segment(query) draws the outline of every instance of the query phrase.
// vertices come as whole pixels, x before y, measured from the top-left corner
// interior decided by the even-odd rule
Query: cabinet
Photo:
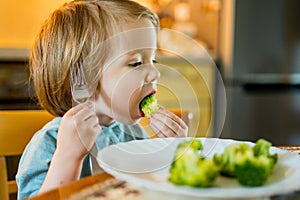
[[[213,60],[192,58],[185,59],[174,56],[157,56],[157,62],[156,66],[162,75],[158,81],[158,88],[157,97],[159,104],[166,108],[178,108],[185,109],[193,113],[193,118],[189,130],[189,136],[207,136],[207,137],[211,136],[211,132],[213,124],[214,99],[215,67]]]

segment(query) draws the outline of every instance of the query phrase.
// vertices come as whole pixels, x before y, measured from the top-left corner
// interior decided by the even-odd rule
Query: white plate
[[[162,139],[158,138],[156,139],[148,139],[128,142],[110,146],[104,149],[98,154],[97,159],[100,166],[108,173],[119,179],[124,180],[134,185],[144,187],[153,190],[181,195],[186,195],[195,197],[224,198],[228,199],[235,198],[249,198],[266,197],[278,194],[288,193],[300,189],[300,157],[298,154],[279,149],[271,146],[270,153],[278,153],[279,158],[272,174],[264,186],[256,187],[244,187],[238,184],[237,180],[221,177],[217,178],[215,185],[209,188],[196,188],[185,186],[177,186],[168,182],[169,170],[176,149],[178,144],[183,141],[193,139],[191,138],[170,138]],[[233,143],[239,143],[239,141],[226,139],[208,138],[196,138],[202,141],[204,148],[204,153],[207,157],[211,157],[216,153],[222,153],[225,147]],[[252,142],[246,142],[251,145],[255,145]]]

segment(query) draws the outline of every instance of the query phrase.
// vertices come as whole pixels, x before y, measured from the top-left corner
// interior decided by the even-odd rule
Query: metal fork
[[[74,67],[70,70],[70,80],[72,96],[74,101],[79,104],[79,103],[83,103],[87,101],[90,95],[88,88],[88,86],[84,73],[83,69],[82,64],[76,63]]]
[[[72,97],[74,101],[78,104],[86,102],[89,99],[90,95],[88,88],[88,85],[84,74],[83,67],[81,63],[76,63],[74,67],[70,69],[70,81]],[[89,158],[90,165],[90,169],[93,175],[93,165],[92,156],[93,152],[97,154],[97,148],[95,143],[90,151],[90,160]]]

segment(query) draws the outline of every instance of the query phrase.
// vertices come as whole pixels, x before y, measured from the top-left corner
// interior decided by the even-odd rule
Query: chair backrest
[[[1,110],[0,113],[0,200],[9,200],[9,194],[17,193],[17,186],[15,180],[8,181],[7,174],[6,161],[5,157],[10,156],[16,156],[21,155],[28,142],[29,142],[34,133],[44,126],[48,122],[55,117],[43,110],[12,110],[6,111]]]
[[[188,126],[190,125],[193,118],[193,113],[187,110],[181,109],[168,109],[168,110],[176,115],[182,119]],[[149,119],[147,118],[142,118],[139,124],[143,127],[150,137],[156,137],[155,133],[152,130],[148,125],[149,123]]]

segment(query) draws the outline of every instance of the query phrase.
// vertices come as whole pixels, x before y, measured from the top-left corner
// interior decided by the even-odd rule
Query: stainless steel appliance
[[[300,144],[300,1],[296,0],[224,0],[221,16],[220,39],[220,67],[223,73],[226,86],[227,98],[228,104],[226,122],[221,137],[234,139],[255,141],[259,138],[265,138],[271,141],[274,145],[287,144]]]
[[[0,110],[21,109],[39,109],[34,99],[34,91],[32,85],[29,81],[28,56],[28,49],[0,49]]]

